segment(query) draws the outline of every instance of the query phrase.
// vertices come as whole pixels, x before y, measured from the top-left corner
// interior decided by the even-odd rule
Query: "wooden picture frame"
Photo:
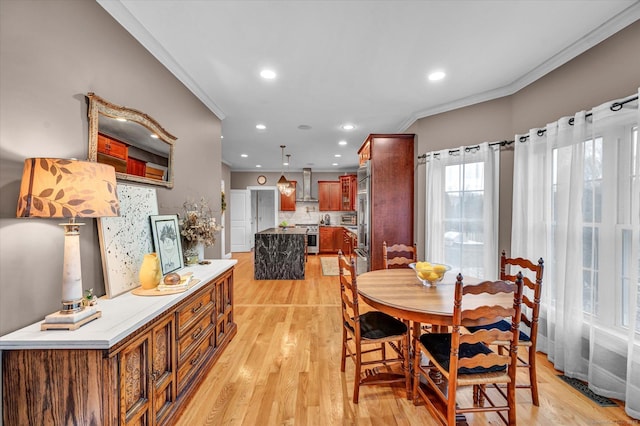
[[[163,276],[169,273],[184,268],[184,261],[181,243],[180,228],[179,226],[178,215],[152,215],[149,217],[152,231],[154,247],[159,259]]]

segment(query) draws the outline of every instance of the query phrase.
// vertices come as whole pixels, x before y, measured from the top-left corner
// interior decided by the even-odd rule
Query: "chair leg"
[[[532,400],[534,406],[539,406],[538,385],[537,381],[536,362],[536,356],[535,351],[531,348],[527,348],[528,353],[529,357],[529,376],[530,384],[531,388]]]
[[[450,426],[456,426],[456,419],[457,415],[456,410],[456,390],[457,386],[456,383],[449,382],[448,387],[447,393],[448,391],[447,412],[447,424]]]
[[[347,334],[346,330],[343,325],[342,349],[341,360],[341,372],[344,372],[345,370],[346,355],[347,349],[346,347],[347,343]]]
[[[353,403],[357,404],[359,400],[359,392],[361,376],[361,348],[357,346],[356,350],[355,369],[354,374],[355,378],[354,382]]]
[[[516,385],[514,380],[508,384],[507,389],[508,414],[508,425],[516,425],[516,397],[515,393]]]

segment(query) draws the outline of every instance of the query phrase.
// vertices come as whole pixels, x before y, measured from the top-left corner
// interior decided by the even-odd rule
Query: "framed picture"
[[[119,217],[108,217],[98,218],[98,232],[100,243],[106,294],[108,298],[113,298],[135,288],[140,285],[138,275],[145,254],[153,251],[153,244],[150,223],[148,218],[152,215],[158,215],[158,207],[156,191],[155,187],[125,184],[118,181],[117,192],[120,203],[121,213]]]
[[[155,250],[159,258],[163,275],[183,268],[184,265],[179,226],[178,215],[151,215],[150,220]]]

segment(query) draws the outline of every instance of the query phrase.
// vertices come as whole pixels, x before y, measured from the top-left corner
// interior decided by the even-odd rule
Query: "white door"
[[[251,250],[251,239],[252,235],[251,228],[251,215],[250,190],[230,190],[229,209],[231,229],[231,252],[247,252]]]

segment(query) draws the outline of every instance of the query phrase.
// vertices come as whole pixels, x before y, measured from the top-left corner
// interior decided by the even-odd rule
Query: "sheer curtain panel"
[[[497,279],[498,263],[498,218],[499,200],[498,195],[499,173],[499,144],[493,145],[486,142],[477,146],[427,153],[425,232],[425,258],[429,261],[445,263],[451,266],[453,271],[460,271],[463,275],[493,279]]]
[[[538,347],[565,374],[588,382],[591,389],[598,394],[626,401],[626,413],[632,417],[640,419],[640,299],[638,290],[640,283],[640,164],[638,134],[639,113],[637,96],[603,104],[588,112],[583,111],[549,124],[543,129],[534,129],[527,135],[516,135],[514,154],[514,181],[511,255],[534,259],[541,257],[545,258],[545,276],[542,295]]]

